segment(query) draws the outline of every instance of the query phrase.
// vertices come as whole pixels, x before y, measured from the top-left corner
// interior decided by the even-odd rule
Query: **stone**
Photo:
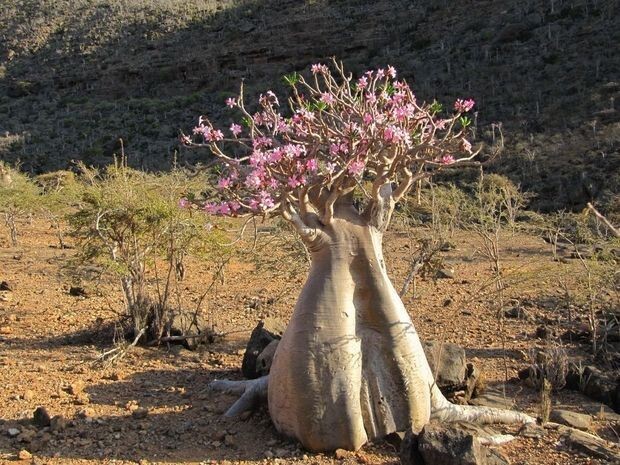
[[[0,284],[0,291],[12,291],[12,288],[7,281],[1,281]]]
[[[71,286],[69,289],[69,295],[76,297],[87,297],[88,295],[86,291],[83,287],[77,286]]]
[[[521,428],[518,434],[526,438],[530,438],[539,439],[545,436],[545,429],[540,425],[533,423],[525,423]]]
[[[587,433],[571,428],[566,428],[563,433],[562,437],[565,442],[571,449],[586,453],[588,455],[606,460],[612,463],[619,463],[620,459],[620,454],[613,450],[613,444]]]
[[[25,429],[16,437],[17,441],[25,443],[29,443],[34,439],[36,435],[35,431],[33,431],[29,429]]]
[[[22,396],[23,399],[27,401],[32,401],[34,398],[34,391],[30,390],[26,390]]]
[[[550,415],[550,420],[554,422],[569,426],[575,428],[583,430],[589,430],[592,426],[592,417],[587,414],[582,414],[566,410],[560,409],[553,409]]]
[[[436,271],[436,278],[441,279],[453,279],[455,276],[455,271],[453,268],[449,268],[445,267],[447,268],[442,268]]]
[[[131,415],[134,420],[136,420],[143,419],[147,417],[149,413],[148,409],[143,407],[141,407],[132,411]]]
[[[271,341],[259,355],[256,361],[256,372],[261,376],[265,376],[269,373],[275,352],[279,343],[279,339],[275,339]]]
[[[488,389],[486,392],[469,401],[470,405],[484,406],[496,408],[507,409],[514,409],[515,405],[514,399],[509,398],[505,398],[502,392],[498,390],[492,389]]]
[[[84,382],[80,380],[78,380],[68,385],[66,389],[67,392],[72,395],[76,395],[80,393],[84,390],[85,386]]]
[[[401,447],[400,456],[402,465],[432,465],[436,464],[449,465],[481,465],[486,464],[487,449],[482,446],[478,437],[454,424],[430,421],[416,437],[411,428],[407,431]]]
[[[334,453],[334,457],[338,460],[342,460],[346,459],[349,455],[349,453],[347,450],[341,449],[336,449]]]
[[[199,312],[183,310],[181,311],[176,311],[172,316],[168,324],[168,331],[171,336],[193,336],[208,335],[211,330],[209,322]],[[181,341],[182,346],[190,350],[195,350],[201,342],[202,337],[190,337]]]
[[[442,343],[438,341],[424,341],[423,344],[424,351],[438,386],[442,391],[447,390],[449,391],[464,388],[467,369],[466,358],[464,349],[457,345],[449,343]]]
[[[33,456],[32,455],[28,450],[24,449],[23,449],[19,451],[18,455],[18,459],[21,460],[31,460]]]
[[[231,434],[226,434],[224,438],[224,444],[229,447],[234,447],[236,444],[234,436]]]
[[[266,318],[258,323],[252,332],[244,353],[241,370],[244,376],[249,379],[254,379],[260,377],[263,370],[259,373],[257,363],[260,355],[272,341],[280,339],[284,331],[285,327],[279,320],[271,318]]]
[[[33,416],[33,421],[36,426],[40,428],[43,428],[51,425],[51,418],[48,412],[45,407],[40,406],[35,409]]]
[[[17,428],[9,428],[7,431],[8,436],[10,437],[14,437],[18,436],[21,432],[21,430]]]
[[[83,419],[92,419],[93,415],[93,413],[92,409],[88,408],[83,408],[77,412],[77,417]]]
[[[67,427],[68,426],[68,422],[66,418],[64,416],[60,415],[56,415],[51,419],[50,424],[50,431],[55,432],[60,432],[64,431]]]
[[[605,404],[593,402],[581,402],[580,405],[584,409],[597,420],[602,421],[620,422],[620,414],[616,413],[611,407]]]
[[[504,314],[506,318],[520,319],[527,320],[531,318],[525,309],[519,306],[515,306],[505,310]]]

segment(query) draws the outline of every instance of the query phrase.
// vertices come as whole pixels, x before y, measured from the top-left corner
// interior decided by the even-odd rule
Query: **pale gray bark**
[[[312,254],[311,270],[288,326],[277,348],[271,368],[268,382],[268,402],[270,415],[277,429],[282,433],[296,438],[310,451],[327,451],[339,448],[357,450],[368,441],[411,427],[419,432],[432,416],[448,421],[463,420],[477,422],[531,422],[533,418],[520,413],[480,407],[456,406],[447,401],[436,386],[417,333],[403,304],[387,275],[381,244],[386,216],[375,210],[372,215],[361,215],[348,203],[336,203],[330,223],[310,228],[312,232],[304,237]],[[242,385],[246,394],[248,385]]]

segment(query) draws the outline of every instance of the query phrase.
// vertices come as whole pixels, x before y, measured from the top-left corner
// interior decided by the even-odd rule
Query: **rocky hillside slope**
[[[118,150],[121,137],[132,164],[147,169],[169,168],[178,149],[176,138],[180,128],[189,128],[199,113],[219,114],[225,120],[223,102],[245,77],[250,94],[269,88],[281,89],[280,76],[331,56],[342,58],[353,70],[392,63],[424,98],[449,102],[459,95],[476,99],[481,138],[489,122],[503,123],[507,151],[495,167],[537,194],[536,208],[580,207],[591,198],[612,210],[620,187],[620,6],[618,0],[468,0],[453,2],[446,0],[310,0],[302,2],[293,0],[5,0],[0,11],[0,157],[10,162],[21,161],[24,168],[36,172],[65,168],[76,158],[91,164],[106,164]],[[177,155],[179,162],[193,162],[205,155],[180,151]]]

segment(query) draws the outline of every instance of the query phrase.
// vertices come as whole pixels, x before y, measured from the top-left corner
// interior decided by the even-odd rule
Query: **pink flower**
[[[326,170],[329,174],[333,174],[335,171],[337,167],[336,163],[328,162],[326,164]]]
[[[467,112],[471,110],[475,104],[474,100],[472,99],[463,100],[461,99],[457,99],[454,105],[454,107],[455,111],[460,112]]]
[[[388,66],[387,71],[388,76],[395,80],[397,73],[395,68],[391,66]]]
[[[220,178],[218,182],[218,188],[221,189],[226,189],[230,187],[231,181],[229,178]]]
[[[318,64],[313,64],[311,67],[311,72],[314,74],[323,74],[327,72],[328,70],[327,66],[323,64],[317,63]]]
[[[357,85],[358,89],[362,90],[366,88],[368,84],[368,80],[367,77],[363,76],[364,77],[359,78],[357,82]]]
[[[228,203],[228,204],[231,210],[234,212],[238,211],[241,207],[241,205],[239,202],[235,201],[232,201]]]
[[[275,207],[275,203],[273,199],[269,193],[265,191],[260,191],[258,197],[258,207],[259,207],[264,210]]]
[[[210,214],[217,214],[219,210],[219,206],[217,203],[213,202],[206,202],[203,207],[204,211],[205,211]]]
[[[228,203],[226,202],[224,202],[220,204],[217,210],[217,213],[224,215],[228,215],[231,213],[231,209]]]
[[[291,131],[290,126],[285,122],[286,121],[280,120],[277,125],[277,131],[281,133],[287,133]]]
[[[381,79],[385,77],[385,70],[381,68],[382,69],[378,69],[377,72],[376,77],[377,75],[377,79]]]
[[[326,92],[321,94],[320,100],[324,103],[328,105],[332,105],[335,103],[335,99],[333,95],[334,94],[328,93],[330,92]]]
[[[231,97],[226,99],[226,104],[229,108],[233,108],[236,104],[236,99],[235,99]]]
[[[180,208],[187,208],[190,204],[190,203],[187,198],[180,198],[178,204]]]
[[[373,116],[369,113],[365,113],[367,114],[364,114],[363,119],[364,124],[369,125],[370,125],[374,120]]]
[[[348,168],[348,172],[354,175],[359,175],[364,172],[365,164],[364,162],[360,160],[356,160],[349,164]]]
[[[376,95],[375,94],[371,92],[367,92],[366,95],[366,100],[371,104],[372,104],[376,103],[377,99]]]
[[[206,132],[204,136],[207,141],[211,142],[220,141],[224,139],[224,136],[222,132],[223,131],[210,129]]]
[[[230,127],[230,131],[236,139],[241,132],[242,132],[242,128],[239,124],[233,123],[232,123]]]
[[[441,159],[441,163],[445,165],[449,165],[455,163],[456,160],[455,159],[452,155],[444,155]]]
[[[316,172],[318,169],[318,163],[316,159],[312,158],[312,159],[307,160],[306,165],[306,169],[310,172]]]
[[[300,181],[296,176],[292,176],[287,179],[287,183],[289,187],[294,188],[295,188],[301,185]]]
[[[472,147],[471,143],[467,140],[466,139],[462,139],[461,144],[461,149],[466,152],[468,153],[472,153]]]
[[[393,126],[389,126],[385,128],[384,132],[384,136],[383,136],[385,141],[390,142],[393,140],[394,136],[394,131]]]

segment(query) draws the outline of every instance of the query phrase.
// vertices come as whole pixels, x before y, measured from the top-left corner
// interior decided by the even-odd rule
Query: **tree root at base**
[[[254,410],[259,404],[267,401],[268,375],[257,379],[236,381],[224,380],[215,380],[209,384],[209,388],[213,390],[230,394],[240,394],[239,398],[224,414],[225,417],[234,417],[239,415],[246,411]]]

